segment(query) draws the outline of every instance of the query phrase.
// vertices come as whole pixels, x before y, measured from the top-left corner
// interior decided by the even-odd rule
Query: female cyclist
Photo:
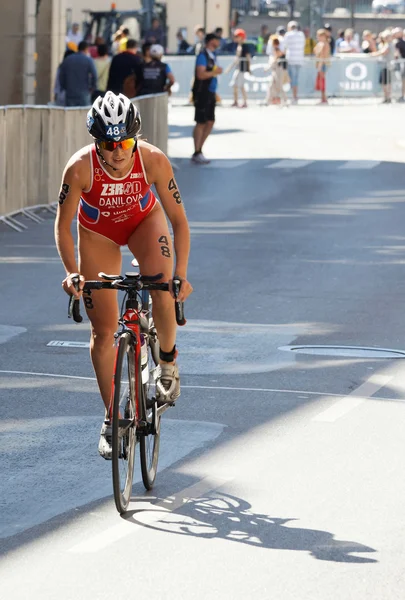
[[[139,263],[141,273],[145,275],[163,274],[162,281],[171,281],[174,273],[182,281],[178,299],[184,301],[193,290],[187,279],[187,271],[190,243],[189,226],[170,162],[158,148],[140,139],[141,120],[139,112],[126,96],[108,93],[96,99],[87,115],[87,129],[95,141],[77,152],[70,158],[63,172],[55,230],[56,245],[66,272],[62,285],[67,294],[81,295],[72,284],[72,277],[79,274],[81,290],[86,279],[98,279],[98,272],[121,273],[121,246],[127,246]],[[101,290],[93,293],[85,308],[91,323],[90,353],[100,392],[107,411],[109,406],[114,363],[114,338],[118,317],[117,293]],[[153,292],[153,315],[160,342],[161,379],[157,389],[158,400],[172,402],[180,395],[180,381],[176,361],[176,324],[173,298],[165,292]],[[111,458],[111,425],[106,417],[102,426],[99,447],[100,454],[105,458]],[[78,222],[78,260],[76,260],[71,224],[77,212]],[[172,243],[165,214],[171,223],[174,236],[175,268]],[[161,205],[150,188],[154,184],[160,200]]]

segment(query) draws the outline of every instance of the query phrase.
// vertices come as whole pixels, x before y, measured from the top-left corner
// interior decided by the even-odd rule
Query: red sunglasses
[[[106,150],[111,152],[120,146],[124,150],[129,150],[135,146],[135,138],[130,138],[128,139],[122,140],[118,142],[110,141],[98,141],[97,143],[100,149]]]

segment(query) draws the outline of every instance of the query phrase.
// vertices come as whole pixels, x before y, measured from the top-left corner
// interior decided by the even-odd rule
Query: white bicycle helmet
[[[104,97],[99,96],[94,102],[87,115],[87,127],[89,132],[96,140],[103,141],[119,141],[130,138],[136,138],[141,128],[141,118],[138,110],[127,97],[122,94],[117,95],[110,91],[107,91]]]

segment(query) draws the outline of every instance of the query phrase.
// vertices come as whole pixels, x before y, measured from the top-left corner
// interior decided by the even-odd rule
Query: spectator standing
[[[271,81],[269,84],[266,100],[266,104],[277,104],[281,103],[286,106],[287,104],[287,98],[284,86],[285,78],[287,74],[285,56],[280,47],[280,42],[277,36],[272,36],[271,41],[273,50],[269,57],[269,62],[265,70],[271,70],[272,76]]]
[[[143,63],[147,63],[152,61],[152,56],[151,58],[150,52],[152,45],[150,42],[144,42],[142,46],[142,61]]]
[[[181,30],[178,30],[178,31],[176,35],[177,41],[177,54],[180,55],[188,54],[189,53],[190,45],[185,39]]]
[[[125,51],[114,56],[111,62],[107,87],[108,90],[114,92],[117,96],[120,92],[132,99],[136,94],[136,89],[140,81],[140,68],[142,60],[137,54],[137,42],[133,39],[127,40],[127,47]]]
[[[122,30],[121,28],[122,34],[122,35],[119,41],[119,45],[118,52],[125,52],[127,49],[127,43],[129,38],[130,32],[128,28],[123,28]]]
[[[339,51],[340,45],[344,40],[345,30],[343,29],[339,29],[338,32],[338,36],[335,43],[335,46],[333,54],[337,54]]]
[[[250,65],[251,57],[248,45],[245,43],[246,39],[246,32],[242,29],[236,29],[234,32],[234,39],[237,44],[235,61],[227,68],[225,72],[228,72],[235,68],[235,70],[230,84],[233,88],[234,101],[232,105],[234,107],[239,107],[238,100],[238,93],[240,89],[243,100],[242,108],[247,108],[247,93],[245,87],[245,73],[250,73]]]
[[[163,50],[163,46],[156,44],[150,46],[150,60],[142,62],[140,72],[140,82],[138,90],[138,96],[160,93],[167,91],[170,95],[170,87],[174,84],[175,80],[174,76],[170,67],[167,63],[162,62]]]
[[[218,37],[220,41],[220,45],[218,50],[221,52],[223,52],[227,43],[226,39],[224,39],[223,34],[223,28],[221,27],[217,27],[214,32]]]
[[[203,49],[204,47],[205,29],[201,26],[197,25],[194,30],[195,35],[195,39],[194,54],[198,56]]]
[[[66,102],[66,94],[65,90],[61,87],[60,80],[60,75],[61,63],[58,67],[56,74],[54,88],[54,102],[56,106],[65,106]],[[75,53],[75,50],[67,49],[64,54],[62,62],[69,56]]]
[[[210,162],[203,155],[202,150],[205,142],[212,130],[215,120],[215,113],[217,82],[217,75],[221,74],[223,70],[217,64],[217,58],[215,52],[219,49],[220,39],[213,33],[205,35],[205,46],[196,58],[196,64],[193,88],[193,100],[195,108],[195,120],[196,124],[193,132],[194,148],[195,150],[191,160],[198,164],[206,164]]]
[[[111,58],[108,54],[108,49],[106,44],[100,44],[98,47],[98,57],[94,61],[97,73],[97,84],[96,97],[104,95],[107,88],[109,73],[111,62]]]
[[[310,32],[310,30],[307,26],[303,31],[305,38],[304,54],[305,56],[309,56],[313,55],[314,48],[316,44],[315,40],[311,37]]]
[[[304,62],[305,37],[303,32],[298,30],[298,23],[295,21],[290,21],[287,28],[288,30],[284,38],[284,50],[286,57],[293,96],[293,104],[297,104],[298,100],[298,88],[299,72]]]
[[[100,36],[96,36],[94,43],[89,46],[89,54],[94,61],[99,56],[98,49],[98,48],[101,44],[105,44],[105,42],[104,38]]]
[[[370,53],[370,56],[377,57],[381,60],[383,67],[380,73],[379,81],[383,88],[384,97],[383,104],[387,104],[391,103],[391,88],[393,64],[395,57],[395,48],[392,36],[390,31],[385,31],[380,34],[381,41],[380,46],[376,52]]]
[[[286,31],[284,27],[285,26],[278,26],[276,30],[276,37],[278,38],[279,42],[279,48],[283,53],[284,51],[284,38]],[[273,54],[273,41],[274,37],[270,36],[266,49],[266,54],[269,56]]]
[[[361,51],[364,53],[368,54],[377,51],[377,47],[376,42],[371,31],[369,30],[364,30],[362,36],[362,40]]]
[[[356,53],[361,52],[357,42],[354,38],[354,34],[353,29],[347,28],[344,33],[344,38],[339,44],[337,48],[337,53]]]
[[[333,36],[333,31],[332,26],[328,23],[324,24],[324,29],[327,33],[328,39],[330,46],[330,53],[332,56],[335,52],[335,40]]]
[[[148,30],[145,35],[145,42],[150,42],[153,44],[164,46],[164,34],[163,29],[160,24],[159,18],[153,18],[151,24],[151,29]]]
[[[89,43],[81,41],[78,47],[78,52],[70,55],[61,64],[59,77],[61,88],[66,92],[66,106],[70,107],[77,106],[87,106],[91,104],[91,94],[96,88],[97,78],[97,74],[93,59],[88,54]]]
[[[314,53],[316,57],[316,67],[317,73],[315,89],[321,92],[321,104],[328,104],[326,92],[326,73],[327,69],[330,64],[331,49],[330,48],[329,32],[325,29],[319,29],[317,32],[317,38],[318,42],[314,49]]]
[[[269,39],[269,35],[268,26],[264,24],[262,24],[260,30],[259,36],[257,41],[256,50],[258,54],[265,54],[265,52]]]
[[[83,36],[79,31],[79,24],[77,23],[73,23],[71,28],[66,37],[66,44],[69,44],[69,42],[73,42],[78,47],[79,43],[83,40]]]
[[[123,34],[121,30],[120,29],[115,32],[115,33],[113,37],[113,41],[111,49],[112,53],[113,57],[114,56],[119,53],[120,43],[121,39],[123,38]]]
[[[403,38],[403,29],[399,27],[395,27],[392,32],[394,45],[395,45],[395,53],[396,57],[399,61],[399,70],[401,74],[402,82],[402,87],[401,96],[398,100],[399,104],[405,102],[405,41]]]

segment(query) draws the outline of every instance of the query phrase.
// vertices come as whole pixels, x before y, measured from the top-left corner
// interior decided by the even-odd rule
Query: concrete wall
[[[194,26],[204,24],[204,0],[167,0],[168,24],[168,50],[175,53],[177,49],[176,33],[181,28],[187,29],[187,40],[190,44],[194,44]],[[207,0],[207,32],[214,30],[217,27],[223,27],[225,36],[229,34],[230,0]]]
[[[25,0],[9,0],[1,2],[0,37],[0,79],[1,83],[0,90],[0,105],[5,104],[17,104],[23,102],[23,73],[24,51],[24,12]]]
[[[40,8],[37,20],[37,83],[36,104],[47,104],[51,98],[54,80],[57,68],[62,59],[65,47],[65,37],[66,33],[65,28],[65,0],[41,0]]]

